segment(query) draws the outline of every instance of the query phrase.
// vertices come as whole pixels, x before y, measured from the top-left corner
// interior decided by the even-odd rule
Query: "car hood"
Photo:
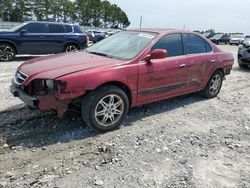
[[[120,64],[125,63],[124,61],[112,59],[110,58],[96,55],[85,52],[74,52],[70,53],[63,53],[55,55],[36,58],[31,60],[27,61],[18,67],[17,69],[28,76],[27,82],[28,82],[34,79],[55,79],[62,76],[72,73],[81,71],[104,67],[113,66]]]
[[[231,40],[244,40],[244,38],[235,37],[231,37]]]

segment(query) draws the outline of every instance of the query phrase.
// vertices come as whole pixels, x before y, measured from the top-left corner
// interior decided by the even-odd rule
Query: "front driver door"
[[[160,59],[151,60],[151,63],[143,61],[138,63],[139,69],[138,94],[138,98],[137,99],[138,103],[145,103],[151,101],[155,101],[183,93],[186,89],[187,80],[188,72],[188,66],[187,68],[188,61],[185,55],[183,55],[183,43],[182,39],[181,34],[169,34],[160,39],[151,49],[166,49],[168,52],[168,57]]]
[[[17,39],[17,44],[19,48],[19,53],[22,54],[42,54],[47,53],[47,43],[46,34],[45,36],[46,31],[45,24],[43,23],[32,23],[32,22],[19,29],[20,36]],[[22,34],[21,32],[22,30],[26,30],[28,32]]]

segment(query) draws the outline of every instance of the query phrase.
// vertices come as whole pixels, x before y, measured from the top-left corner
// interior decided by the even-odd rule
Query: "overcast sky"
[[[218,32],[243,32],[246,34],[250,34],[250,0],[108,0],[112,3],[116,4],[125,11],[128,16],[131,23],[130,28],[138,28],[140,21],[140,16],[143,16],[142,28],[177,28],[193,30],[205,30],[213,28]]]

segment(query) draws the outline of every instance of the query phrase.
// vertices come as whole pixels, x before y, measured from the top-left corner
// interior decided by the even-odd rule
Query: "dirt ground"
[[[233,187],[250,187],[250,70],[243,70],[238,67],[237,60],[237,46],[219,46],[225,50],[234,53],[236,60],[231,74],[224,82],[221,91],[217,98],[207,100],[197,94],[192,94],[132,109],[120,129],[115,131],[103,134],[96,134],[86,128],[77,112],[68,112],[62,119],[58,119],[53,112],[41,112],[30,110],[18,99],[13,97],[9,91],[9,86],[16,67],[29,57],[18,57],[15,62],[0,62],[0,181],[0,187],[72,187],[117,187],[195,187],[199,188],[206,187],[212,188]]]

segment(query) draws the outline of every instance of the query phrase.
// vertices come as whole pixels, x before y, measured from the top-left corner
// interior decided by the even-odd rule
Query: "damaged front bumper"
[[[24,91],[23,86],[17,85],[13,80],[12,83],[10,87],[10,92],[14,95],[12,96],[17,97],[29,106],[33,108],[36,108],[40,110],[46,110],[53,109],[57,111],[58,117],[62,117],[65,112],[67,111],[70,100],[59,100],[55,95],[53,92],[38,96],[32,96]]]
[[[20,99],[29,106],[35,108],[37,108],[39,104],[39,101],[37,97],[33,97],[27,94],[19,87],[12,82],[12,85],[10,87],[10,91],[13,95],[14,97],[18,97]]]

